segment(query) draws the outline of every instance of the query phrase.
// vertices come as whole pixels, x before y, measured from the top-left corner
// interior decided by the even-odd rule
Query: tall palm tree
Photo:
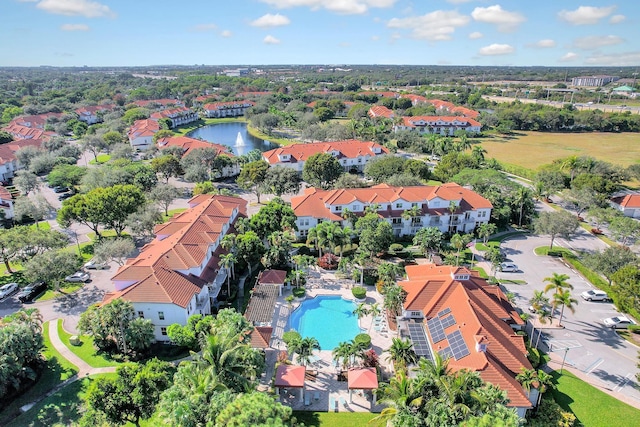
[[[229,253],[221,255],[219,262],[219,267],[224,268],[227,274],[227,294],[230,298],[231,293],[230,290],[230,281],[232,277],[234,269],[234,266],[237,261],[236,257],[231,251]]]
[[[474,147],[473,145],[471,156],[475,159],[480,163],[484,162],[485,158],[485,154],[488,152],[480,145],[475,145]]]
[[[317,339],[313,337],[305,337],[300,340],[297,344],[296,352],[297,354],[297,362],[302,364],[306,366],[309,362],[314,350],[321,350],[319,343]]]
[[[220,244],[222,248],[229,252],[236,254],[236,248],[237,250],[236,243],[236,234],[229,233],[224,236]]]
[[[369,314],[374,318],[378,317],[381,313],[382,311],[379,305],[379,303],[374,303],[369,305]],[[369,327],[368,333],[370,334],[371,330],[372,327],[374,322],[372,321]]]
[[[534,293],[533,297],[529,300],[529,304],[533,307],[536,312],[540,310],[549,303],[549,298],[545,295],[543,291],[534,291]]]
[[[358,319],[359,320],[364,317],[365,317],[370,314],[368,304],[364,303],[360,303],[353,312],[353,313]]]
[[[465,247],[466,243],[467,243],[465,237],[457,233],[452,236],[451,235],[450,243],[456,250],[457,251],[456,256],[456,266],[460,265],[459,264],[459,258],[461,250]]]
[[[491,223],[484,223],[479,226],[477,231],[478,235],[478,237],[482,239],[484,244],[486,245],[489,238],[489,237],[497,231],[497,227],[495,224]]]
[[[579,302],[574,298],[572,297],[569,290],[563,290],[558,292],[553,295],[553,302],[554,306],[561,305],[561,311],[558,323],[559,326],[561,326],[562,319],[563,317],[564,309],[567,308],[573,313],[575,313],[575,308],[574,304],[576,304]]]
[[[388,405],[380,414],[369,422],[380,425],[390,425],[391,420],[411,417],[418,421],[420,417],[419,409],[423,402],[423,398],[419,389],[416,381],[408,377],[405,372],[401,370],[386,384],[381,385],[379,391],[381,396],[380,403]],[[415,425],[419,425],[416,421]]]
[[[388,351],[389,355],[387,359],[393,362],[397,370],[405,370],[409,364],[416,363],[418,362],[418,357],[413,348],[413,344],[407,339],[405,340],[393,337],[392,340],[392,344]]]
[[[402,287],[395,285],[391,285],[384,288],[383,303],[383,307],[390,312],[395,316],[401,314],[402,309],[406,294]]]
[[[573,289],[573,285],[568,282],[569,276],[565,274],[561,274],[554,272],[551,277],[547,277],[542,280],[549,283],[544,287],[544,292],[547,293],[552,290],[556,294],[560,293],[566,289]],[[552,317],[557,305],[557,304],[554,298],[553,302],[552,313]]]
[[[352,342],[340,342],[337,347],[333,349],[332,354],[335,360],[339,362],[342,360],[342,365],[343,369],[348,368],[350,364],[351,359],[354,353],[354,347]]]
[[[531,190],[523,186],[519,186],[515,194],[515,201],[518,206],[519,210],[519,216],[518,225],[522,227],[522,222],[524,211],[524,207],[528,200],[529,200],[533,197]]]

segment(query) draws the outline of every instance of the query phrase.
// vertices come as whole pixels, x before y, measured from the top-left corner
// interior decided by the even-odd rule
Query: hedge
[[[292,289],[292,293],[296,298],[300,298],[306,295],[306,289],[301,287],[299,288],[294,288]]]
[[[366,296],[366,289],[360,286],[357,286],[352,288],[352,292],[353,296],[357,299],[364,299]]]
[[[354,340],[355,344],[361,345],[365,348],[369,348],[371,344],[371,338],[369,334],[365,333],[362,333],[355,336]]]

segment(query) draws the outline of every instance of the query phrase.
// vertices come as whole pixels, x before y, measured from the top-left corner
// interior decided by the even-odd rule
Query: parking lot
[[[640,391],[635,377],[638,360],[638,348],[622,338],[613,330],[604,326],[602,319],[620,314],[610,302],[591,302],[583,300],[580,296],[582,292],[593,288],[588,282],[559,258],[539,257],[533,252],[536,247],[549,245],[549,238],[521,235],[504,241],[502,245],[509,260],[518,265],[519,272],[498,272],[497,277],[507,279],[525,280],[527,284],[515,284],[503,282],[504,287],[515,295],[515,304],[525,312],[528,312],[529,301],[535,290],[543,290],[546,284],[543,278],[550,277],[554,272],[570,276],[568,282],[573,285],[572,296],[578,301],[573,314],[569,309],[565,309],[562,324],[565,328],[548,328],[542,330],[541,348],[554,354],[554,359],[565,360],[566,364],[574,367],[589,377],[593,383],[607,389],[620,393],[640,404]],[[554,316],[556,320],[559,315],[559,308]]]

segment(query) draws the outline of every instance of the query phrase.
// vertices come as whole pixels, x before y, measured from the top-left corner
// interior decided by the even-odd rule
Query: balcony
[[[393,223],[391,224],[393,229],[400,229],[404,228],[404,224],[402,223]]]

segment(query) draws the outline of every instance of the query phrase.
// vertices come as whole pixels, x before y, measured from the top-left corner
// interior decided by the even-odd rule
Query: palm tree
[[[384,287],[383,303],[383,307],[393,315],[396,316],[401,314],[402,309],[406,294],[403,288],[397,285],[392,285]]]
[[[471,156],[475,159],[480,163],[484,162],[485,158],[485,154],[488,152],[480,145],[475,145],[474,147],[473,145]]]
[[[524,207],[528,200],[532,199],[532,194],[530,190],[523,186],[519,186],[515,194],[515,201],[519,208],[519,216],[518,225],[522,227],[522,220],[524,211]]]
[[[387,359],[393,362],[397,369],[398,370],[405,370],[409,364],[416,363],[418,362],[418,357],[413,348],[413,345],[409,339],[405,340],[393,337],[392,340],[392,344],[388,351],[389,355]]]
[[[543,291],[534,291],[534,295],[529,301],[530,304],[534,309],[537,313],[540,310],[549,303],[549,298],[545,295]]]
[[[553,301],[554,307],[561,304],[561,311],[559,319],[558,326],[561,326],[561,324],[565,307],[569,309],[573,313],[575,313],[575,309],[574,304],[577,304],[579,302],[574,298],[572,298],[569,290],[562,290],[553,295]]]
[[[479,226],[477,231],[478,235],[482,240],[483,238],[483,244],[486,245],[489,238],[489,237],[497,231],[497,227],[495,224],[491,223],[484,223]]]
[[[414,218],[420,217],[423,215],[422,208],[416,205],[417,206],[412,206],[411,208],[404,211],[401,215],[402,218],[406,220],[411,220]]]
[[[388,406],[381,411],[380,415],[374,418],[369,422],[382,425],[394,425],[390,422],[394,419],[404,419],[411,417],[418,421],[420,416],[419,409],[423,402],[423,398],[419,389],[416,381],[408,377],[405,372],[401,370],[392,378],[388,384],[382,384],[379,390],[381,397],[380,402]],[[411,425],[420,425],[416,422]]]
[[[435,227],[427,227],[419,230],[415,235],[413,239],[413,244],[419,246],[423,253],[428,254],[430,260],[432,259],[433,253],[441,247],[444,236],[442,232],[439,228]]]
[[[322,258],[322,247],[321,238],[319,234],[318,226],[316,226],[308,230],[307,238],[306,243],[309,244],[313,244],[313,245],[318,252],[318,258]]]
[[[236,256],[230,252],[229,253],[221,255],[218,263],[219,267],[224,268],[227,274],[227,294],[230,298],[231,293],[230,290],[230,281],[233,274],[233,268],[237,260]]]
[[[367,304],[365,303],[360,303],[353,312],[353,313],[358,319],[359,320],[364,317],[370,314],[369,309]]]
[[[523,366],[520,373],[516,375],[516,379],[522,386],[527,392],[528,395],[532,386],[535,387],[538,383],[537,371],[534,369],[527,369]]]
[[[237,246],[236,245],[236,234],[231,234],[231,233],[225,235],[220,243],[221,247],[227,251],[235,254]]]
[[[335,360],[339,361],[342,360],[342,365],[343,369],[348,368],[350,364],[351,358],[354,353],[354,347],[352,342],[340,342],[337,347],[333,349],[332,354]]]
[[[450,243],[456,250],[457,251],[456,258],[456,266],[460,265],[459,264],[459,258],[461,250],[464,248],[467,243],[465,237],[457,233],[452,236],[451,235]]]
[[[319,343],[317,339],[313,337],[305,337],[300,340],[297,344],[296,348],[297,358],[297,362],[302,364],[306,366],[309,362],[314,350],[321,350]]]
[[[350,225],[353,227],[357,218],[356,214],[348,208],[343,208],[342,213],[341,211],[341,216],[345,221],[349,221]]]
[[[552,291],[556,294],[560,293],[566,289],[573,289],[573,285],[568,282],[569,276],[565,274],[560,274],[554,272],[551,277],[547,277],[542,280],[549,283],[544,288],[545,293]],[[552,317],[557,305],[554,298],[552,310]]]

